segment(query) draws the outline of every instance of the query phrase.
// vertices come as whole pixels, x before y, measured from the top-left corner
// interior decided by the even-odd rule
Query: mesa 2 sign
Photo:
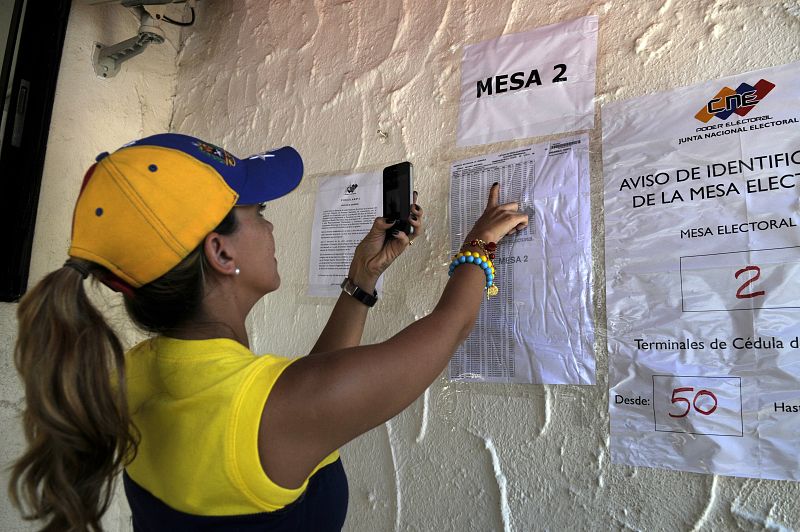
[[[524,71],[515,72],[512,74],[501,74],[477,81],[477,98],[481,98],[482,95],[488,95],[504,93],[510,91],[522,90],[527,89],[532,85],[541,86],[543,83],[538,69],[532,69],[527,73]],[[555,72],[554,76],[550,82],[555,83],[566,82],[568,79],[566,75],[567,69],[567,64],[557,64],[552,67]]]
[[[549,25],[518,33],[502,35],[493,39],[465,46],[461,67],[459,119],[456,140],[457,146],[469,146],[594,128],[594,104],[598,19],[595,14]]]
[[[766,79],[761,79],[753,86],[743,82],[735,90],[725,86],[694,116],[697,120],[706,123],[714,117],[724,121],[734,113],[743,117],[776,86]]]

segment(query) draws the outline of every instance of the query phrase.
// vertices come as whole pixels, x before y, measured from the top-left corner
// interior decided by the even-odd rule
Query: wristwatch
[[[373,307],[377,301],[377,291],[374,291],[372,295],[358,287],[350,278],[346,277],[340,285],[343,291],[369,307]]]

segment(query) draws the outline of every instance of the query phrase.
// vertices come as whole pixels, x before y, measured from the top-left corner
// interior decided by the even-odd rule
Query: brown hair
[[[19,335],[15,350],[15,363],[25,386],[26,406],[23,416],[24,433],[28,442],[28,449],[13,465],[10,483],[10,496],[16,507],[29,509],[24,519],[49,519],[43,530],[101,530],[100,519],[110,504],[115,476],[135,457],[138,437],[128,409],[123,346],[100,312],[93,306],[84,289],[82,275],[77,269],[66,266],[49,274],[24,296],[18,308]],[[174,329],[199,315],[205,288],[206,258],[201,244],[171,271],[154,281],[134,290],[133,297],[125,297],[126,310],[137,325],[149,331],[161,333]],[[229,234],[236,230],[237,224],[233,209],[213,232]],[[99,280],[108,275],[108,271],[94,263],[71,258]]]

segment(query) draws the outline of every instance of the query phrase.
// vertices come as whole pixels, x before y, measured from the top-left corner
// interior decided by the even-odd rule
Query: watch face
[[[349,278],[346,278],[340,285],[344,292],[349,295],[368,306],[373,306],[377,301],[376,294],[371,295],[361,289]]]
[[[345,278],[341,284],[340,286],[347,294],[352,296],[355,290],[356,286],[349,278]]]

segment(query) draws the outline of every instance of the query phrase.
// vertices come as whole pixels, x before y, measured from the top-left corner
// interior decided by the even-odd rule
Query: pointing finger
[[[490,189],[489,194],[488,202],[487,204],[487,208],[496,206],[498,204],[499,194],[499,183],[495,182]]]

